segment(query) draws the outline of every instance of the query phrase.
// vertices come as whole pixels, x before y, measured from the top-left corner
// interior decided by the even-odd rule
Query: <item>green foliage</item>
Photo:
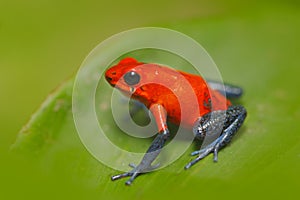
[[[111,199],[115,198],[128,199],[170,199],[197,198],[201,199],[216,198],[222,199],[231,198],[255,199],[270,198],[293,198],[299,188],[300,150],[300,140],[299,127],[297,123],[300,119],[299,94],[299,53],[300,16],[296,9],[274,8],[269,11],[257,9],[255,14],[246,13],[239,19],[232,17],[208,19],[200,19],[164,25],[164,27],[171,28],[182,32],[192,37],[202,44],[217,63],[225,81],[242,86],[246,93],[238,103],[244,104],[248,111],[248,116],[244,125],[231,145],[220,152],[218,163],[213,163],[211,155],[186,172],[182,167],[192,158],[188,155],[195,147],[191,147],[183,156],[170,166],[159,171],[144,175],[138,178],[131,187],[124,186],[124,180],[110,182],[110,176],[118,172],[107,167],[93,158],[82,145],[76,132],[71,112],[73,79],[68,80],[53,93],[47,99],[22,130],[12,148],[14,154],[24,156],[12,160],[17,164],[22,163],[23,171],[16,170],[15,175],[25,177],[21,179],[15,178],[16,186],[26,185],[27,181],[31,181],[32,187],[21,188],[16,196],[26,194],[36,197],[40,195],[51,198],[88,197]],[[110,121],[109,126],[113,136],[117,139],[122,134]],[[136,141],[141,149],[145,149],[150,141]],[[120,141],[124,143],[130,145],[127,141]],[[8,185],[14,185],[12,180]]]

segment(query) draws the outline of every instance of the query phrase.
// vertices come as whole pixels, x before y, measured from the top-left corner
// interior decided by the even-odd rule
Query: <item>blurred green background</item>
[[[235,0],[195,1],[159,1],[155,0],[142,2],[128,1],[70,1],[0,1],[0,88],[1,94],[0,115],[1,151],[0,194],[8,198],[52,198],[117,197],[132,199],[179,198],[247,198],[294,198],[299,187],[300,157],[299,129],[296,123],[300,120],[299,97],[299,58],[298,53],[300,49],[300,1],[239,1]],[[65,180],[50,173],[51,177],[24,158],[16,158],[7,152],[21,128],[25,124],[51,91],[67,78],[73,76],[88,53],[99,43],[113,34],[132,28],[143,26],[162,26],[181,31],[198,40],[207,50],[218,65],[225,80],[245,87],[246,93],[241,102],[248,108],[249,116],[239,139],[244,146],[242,150],[233,145],[227,155],[223,154],[218,167],[212,164],[209,158],[204,162],[207,169],[192,171],[190,175],[178,173],[166,180],[158,175],[153,175],[154,181],[147,184],[147,180],[151,180],[151,176],[138,179],[136,188],[123,188],[123,181],[115,184],[105,180],[99,171],[95,172],[100,180],[99,186],[87,187],[82,190],[82,183],[74,184],[74,180]],[[93,177],[93,173],[97,167],[91,166],[88,177]],[[114,170],[104,169],[107,177],[113,174]],[[208,168],[226,170],[212,173]],[[240,149],[242,154],[231,153]],[[223,161],[230,159],[233,164]],[[209,174],[203,177],[198,173]],[[188,155],[182,162],[189,160]],[[101,165],[96,162],[91,162],[95,165]],[[236,156],[241,162],[234,160]],[[146,184],[145,190],[142,184]]]

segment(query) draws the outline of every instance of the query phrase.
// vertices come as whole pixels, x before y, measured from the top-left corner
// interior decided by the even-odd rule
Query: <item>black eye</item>
[[[129,71],[131,72],[126,73],[124,77],[125,82],[129,85],[134,85],[138,83],[139,83],[140,79],[140,75],[133,71]]]

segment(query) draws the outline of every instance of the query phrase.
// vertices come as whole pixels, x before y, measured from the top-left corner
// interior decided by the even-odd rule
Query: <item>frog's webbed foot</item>
[[[128,177],[130,177],[131,178],[124,183],[127,185],[131,185],[131,184],[135,179],[135,178],[141,174],[149,172],[159,167],[159,164],[157,164],[153,166],[143,166],[141,162],[141,164],[137,166],[134,164],[130,163],[129,166],[133,168],[130,172],[127,172],[120,174],[112,176],[111,179],[113,181],[123,178]]]
[[[223,140],[225,139],[225,135],[222,135],[213,142],[211,144],[200,150],[192,152],[191,154],[192,156],[197,155],[199,156],[193,160],[186,165],[185,168],[186,169],[188,169],[193,165],[207,156],[211,153],[214,153],[214,162],[217,162],[218,160],[218,153],[221,147],[222,141]]]

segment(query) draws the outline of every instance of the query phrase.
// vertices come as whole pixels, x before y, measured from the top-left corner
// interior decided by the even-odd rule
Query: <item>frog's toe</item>
[[[132,173],[128,172],[125,173],[119,174],[118,174],[111,177],[112,182],[113,181],[126,177],[132,176]]]

